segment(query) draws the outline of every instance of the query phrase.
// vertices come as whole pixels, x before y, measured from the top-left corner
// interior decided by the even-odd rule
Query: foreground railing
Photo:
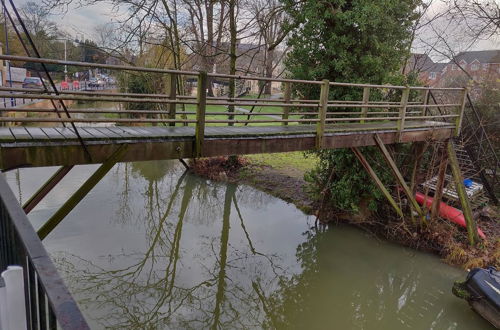
[[[9,265],[18,265],[23,267],[27,322],[26,329],[89,329],[87,324],[75,301],[68,290],[28,219],[17,201],[4,177],[0,174],[0,272],[5,271]]]

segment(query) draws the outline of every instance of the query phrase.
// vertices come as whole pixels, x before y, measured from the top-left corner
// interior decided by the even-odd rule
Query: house
[[[412,54],[405,67],[404,73],[416,72],[420,81],[426,85],[437,87],[448,86],[453,85],[453,82],[468,80],[472,79],[475,83],[487,82],[500,83],[500,50],[484,50],[482,51],[473,51],[461,52],[448,62],[444,63],[434,63],[427,54]]]

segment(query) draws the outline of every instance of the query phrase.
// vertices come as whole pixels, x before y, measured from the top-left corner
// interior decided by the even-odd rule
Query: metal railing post
[[[171,73],[169,76],[169,99],[172,100],[176,100],[177,96],[177,91],[176,84],[177,80],[176,78],[176,74]],[[176,103],[170,103],[166,106],[168,107],[168,111],[169,113],[168,118],[174,120],[176,117]],[[171,122],[170,121],[169,126],[175,126],[175,122]]]
[[[422,96],[423,100],[422,104],[425,105],[422,109],[421,115],[424,116],[428,115],[427,114],[427,107],[429,100],[430,94],[429,96],[430,91],[431,90],[427,89],[423,91]]]
[[[399,112],[399,118],[397,122],[397,129],[399,134],[398,141],[400,141],[402,134],[403,130],[404,132],[405,125],[406,111],[409,97],[410,89],[411,88],[407,87],[403,90],[400,104],[401,106]]]
[[[324,147],[324,135],[326,119],[326,114],[328,106],[329,86],[329,80],[325,79],[322,82],[320,96],[319,112],[318,117],[319,120],[317,124],[316,135],[316,148],[320,149]]]
[[[467,100],[468,90],[467,88],[464,88],[460,107],[458,113],[458,117],[456,118],[455,129],[455,135],[457,138],[460,134],[462,124],[463,120],[464,113],[466,101]]]
[[[207,98],[207,72],[200,72],[198,76],[197,87],[197,105],[196,118],[195,141],[195,157],[201,157],[203,154],[204,137],[205,127],[206,100]]]
[[[363,105],[367,105],[369,102],[370,92],[370,88],[368,87],[364,87],[363,90],[363,99],[362,101]],[[364,118],[367,117],[368,109],[368,107],[364,106],[366,107],[362,107],[362,111],[361,118]],[[365,121],[366,120],[362,119],[360,121],[360,123],[365,123]]]
[[[284,103],[289,104],[291,101],[291,86],[290,82],[285,82],[284,85]],[[283,108],[283,112],[282,119],[284,120],[288,120],[289,116],[289,112],[290,108],[286,106],[284,107]],[[288,122],[283,122],[282,125],[288,125]]]

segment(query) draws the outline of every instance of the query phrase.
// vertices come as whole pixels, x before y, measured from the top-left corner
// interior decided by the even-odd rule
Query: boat
[[[493,267],[489,267],[485,269],[481,268],[473,268],[468,274],[465,281],[463,282],[458,281],[454,283],[452,291],[455,296],[466,300],[474,311],[476,312],[498,329],[500,328],[500,272]]]
[[[459,225],[460,226],[466,228],[466,224],[463,212],[451,206],[450,206],[443,202],[440,202],[439,211],[439,216]],[[417,202],[421,205],[425,205],[429,209],[430,209],[434,198],[425,195],[419,192],[416,192],[415,198]],[[478,234],[482,239],[486,239],[486,237],[482,230],[478,228]]]

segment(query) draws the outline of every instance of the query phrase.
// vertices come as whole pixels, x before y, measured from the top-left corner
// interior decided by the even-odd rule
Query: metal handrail
[[[4,270],[11,265],[18,265],[23,267],[27,322],[27,329],[56,329],[58,325],[59,329],[69,330],[90,329],[77,304],[68,290],[33,227],[18,202],[4,177],[0,174],[0,271]]]

